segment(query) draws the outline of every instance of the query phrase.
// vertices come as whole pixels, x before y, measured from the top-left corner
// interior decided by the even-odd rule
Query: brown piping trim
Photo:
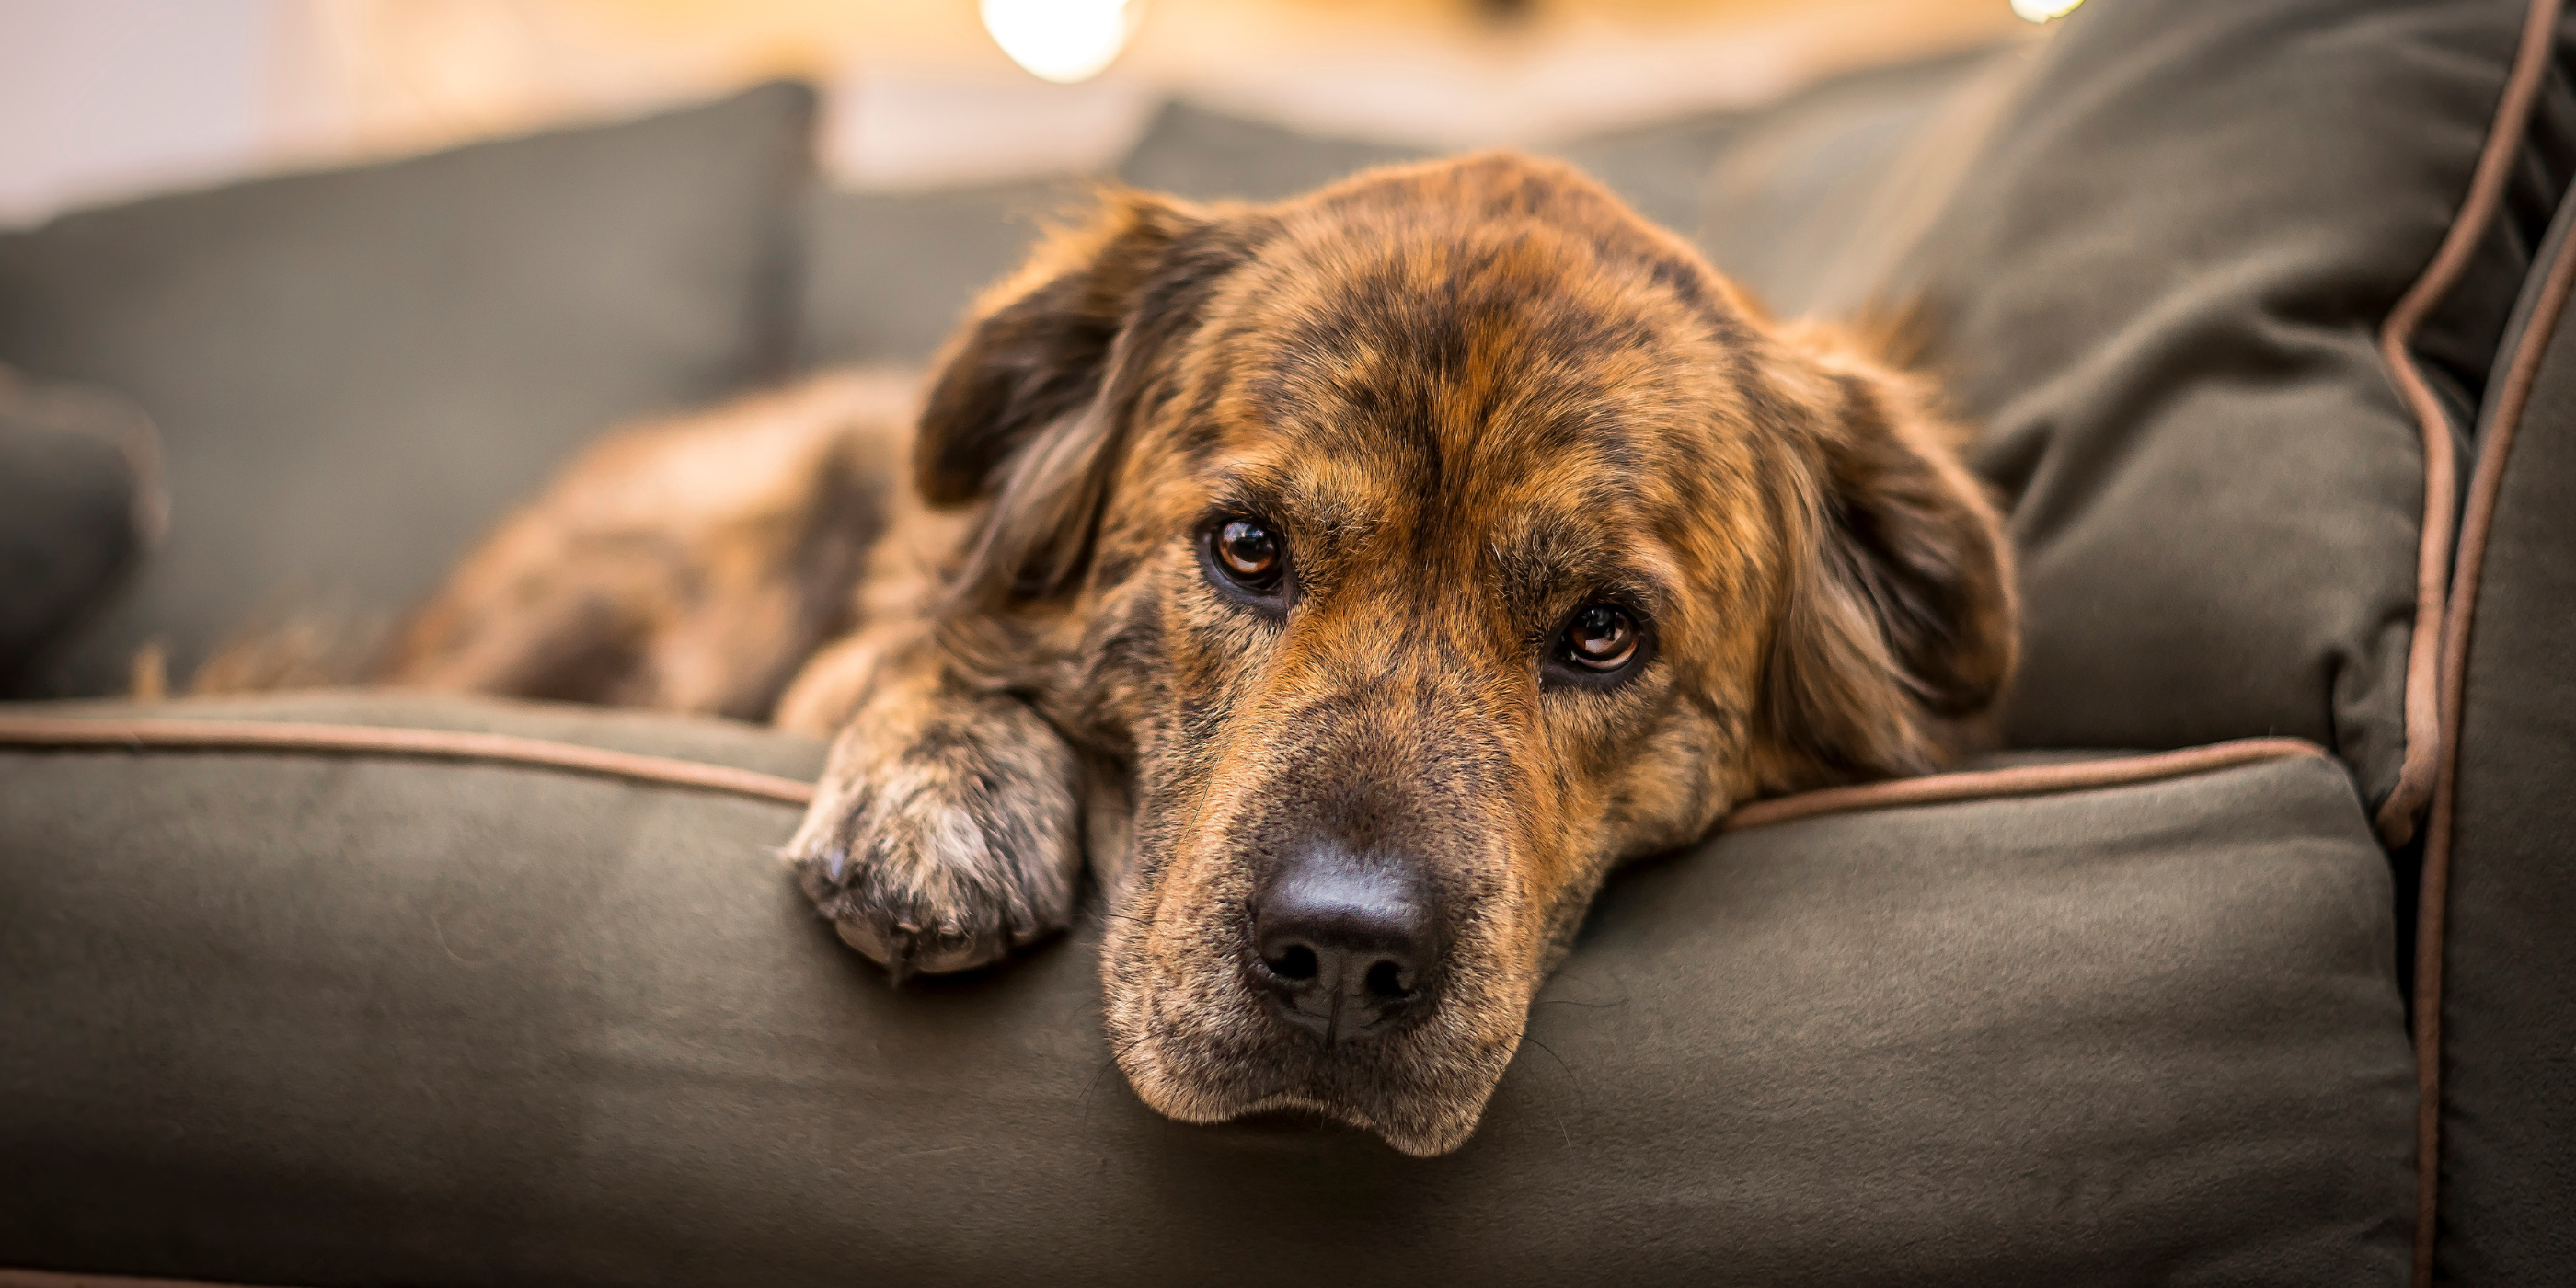
[[[2419,1101],[2417,1121],[2418,1210],[2414,1283],[2430,1285],[2438,1216],[2442,972],[2459,743],[2465,695],[2467,656],[2484,557],[2508,457],[2547,350],[2576,284],[2576,242],[2559,247],[2495,401],[2495,414],[2484,432],[2463,516],[2456,579],[2442,629],[2441,700],[2442,753],[2432,799],[2421,878],[2413,1008]]]
[[[17,1269],[0,1269],[0,1288],[245,1288],[240,1285],[218,1284],[207,1281],[144,1278]]]
[[[2513,64],[2461,207],[2429,265],[2387,316],[2380,333],[2381,358],[2419,425],[2425,458],[2425,491],[2419,550],[2415,628],[2411,634],[2404,694],[2405,747],[2398,781],[2376,816],[2375,826],[2382,843],[2394,849],[2413,837],[2417,819],[2432,794],[2441,749],[2439,680],[2441,631],[2424,625],[2443,621],[2451,569],[2456,467],[2448,419],[2413,359],[2410,346],[2415,329],[2455,283],[2497,211],[2549,61],[2560,0],[2532,0]]]
[[[1726,831],[1756,828],[1827,814],[2047,794],[2160,781],[2262,761],[2325,756],[2326,752],[2314,743],[2294,738],[2253,738],[2160,753],[2057,764],[1950,773],[1819,790],[1749,804],[1734,811],[1723,824]]]
[[[574,744],[499,734],[357,726],[225,720],[0,716],[0,746],[66,747],[128,749],[263,750],[479,761],[534,765],[633,781],[724,792],[801,806],[811,803],[813,785],[780,776],[680,759],[600,749]]]
[[[121,749],[246,750],[467,760],[534,765],[636,781],[726,792],[802,806],[810,804],[816,789],[803,781],[733,768],[511,735],[361,726],[220,720],[0,716],[0,746]],[[1723,824],[1727,831],[1764,826],[1825,814],[2062,792],[2162,780],[2266,760],[2326,755],[2317,745],[2294,738],[2257,738],[2155,754],[2049,765],[1962,772],[1820,790],[1749,804],[1734,811]]]

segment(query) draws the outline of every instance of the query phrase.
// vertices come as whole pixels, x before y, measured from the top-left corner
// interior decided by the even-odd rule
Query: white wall
[[[0,226],[33,222],[54,211],[233,173],[253,165],[268,136],[277,0],[0,0]]]

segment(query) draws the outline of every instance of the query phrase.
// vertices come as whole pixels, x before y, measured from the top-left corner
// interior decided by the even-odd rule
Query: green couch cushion
[[[260,181],[65,216],[37,229],[0,235],[0,359],[34,375],[99,383],[136,399],[162,429],[170,497],[169,535],[123,602],[54,666],[13,686],[19,694],[121,693],[134,648],[161,638],[181,679],[213,644],[260,610],[328,600],[357,610],[396,609],[425,591],[468,542],[582,442],[618,420],[697,405],[786,370],[793,349],[796,228],[809,176],[810,90],[774,84],[710,106],[634,122],[477,145],[397,163]]]
[[[2380,324],[2433,259],[2464,199],[2514,58],[2527,6],[2511,0],[2392,4],[2369,0],[2092,0],[2065,20],[1911,263],[1964,408],[1984,429],[1974,463],[2010,497],[2024,593],[2027,648],[2002,727],[2014,745],[2172,747],[2267,733],[2310,738],[2343,755],[2374,804],[2393,792],[2410,749],[2406,699],[2426,504],[2424,437],[2375,350]],[[2418,355],[2461,430],[2482,397],[2488,363],[2558,192],[2576,169],[2576,98],[2554,74],[2513,161],[2503,204],[2456,285],[2415,336]],[[2418,764],[2429,767],[2429,728],[2416,728]]]
[[[1355,1132],[1290,1119],[1187,1128],[1145,1110],[1114,1069],[1100,1027],[1095,924],[977,978],[894,990],[815,918],[770,850],[796,823],[793,806],[529,767],[265,752],[0,751],[0,1265],[276,1284],[1560,1282],[2398,1284],[2406,1273],[2412,1074],[2391,972],[2387,872],[2344,771],[2315,757],[2084,793],[1839,815],[1738,832],[1616,880],[1552,984],[1477,1136],[1451,1158],[1410,1160]],[[503,731],[810,775],[822,747],[741,726],[452,700],[333,695],[132,711]]]

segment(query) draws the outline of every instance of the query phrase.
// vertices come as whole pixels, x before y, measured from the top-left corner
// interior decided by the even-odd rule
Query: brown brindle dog
[[[399,641],[385,681],[762,717],[836,738],[820,796],[786,850],[803,887],[848,943],[900,975],[980,967],[1069,924],[1085,853],[1107,899],[1106,1016],[1118,1061],[1149,1105],[1191,1123],[1299,1106],[1373,1130],[1405,1153],[1439,1155],[1466,1141],[1521,1036],[1530,1002],[1608,873],[1623,860],[1693,842],[1749,798],[1934,768],[1944,722],[1987,707],[2013,667],[2016,605],[1997,519],[1917,385],[1826,329],[1769,323],[1693,252],[1563,166],[1498,154],[1373,172],[1277,207],[1204,207],[1124,194],[990,294],[939,363],[903,471],[904,394],[848,375],[602,444],[477,552]]]

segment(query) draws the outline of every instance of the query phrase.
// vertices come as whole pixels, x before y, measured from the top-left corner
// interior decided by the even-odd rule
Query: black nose
[[[1259,977],[1275,997],[1284,1018],[1332,1042],[1377,1037],[1391,1019],[1425,992],[1435,947],[1432,909],[1417,870],[1408,863],[1353,856],[1334,845],[1307,847],[1276,869],[1255,902],[1253,927]]]

